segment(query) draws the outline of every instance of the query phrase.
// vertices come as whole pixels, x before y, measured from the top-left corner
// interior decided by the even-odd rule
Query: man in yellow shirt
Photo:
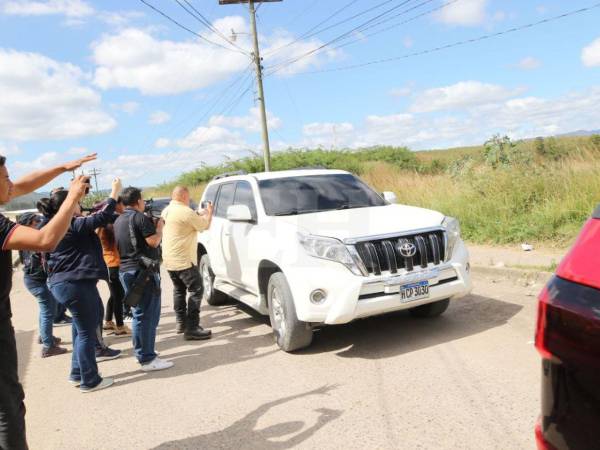
[[[174,285],[174,307],[177,325],[177,334],[184,333],[184,340],[196,340],[209,339],[212,331],[203,329],[199,323],[200,306],[203,293],[202,279],[198,270],[197,251],[197,232],[205,230],[209,227],[212,216],[212,204],[205,209],[195,213],[189,206],[190,202],[189,190],[185,187],[177,186],[173,191],[170,204],[163,211],[161,215],[165,223],[163,230],[162,247],[163,265],[167,270]],[[189,290],[190,294],[186,305],[186,294]]]

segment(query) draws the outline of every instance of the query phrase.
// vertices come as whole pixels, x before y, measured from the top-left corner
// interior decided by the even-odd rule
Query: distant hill
[[[0,209],[7,211],[19,210],[36,208],[36,204],[38,200],[48,195],[47,193],[38,193],[34,192],[17,198],[5,205],[1,205]]]
[[[600,135],[600,129],[596,129],[598,130],[578,130],[567,133],[557,135],[557,137],[570,137],[583,136]]]

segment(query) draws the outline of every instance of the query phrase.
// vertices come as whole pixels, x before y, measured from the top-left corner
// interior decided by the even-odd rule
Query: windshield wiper
[[[339,210],[341,210],[350,209],[368,207],[366,205],[358,204],[344,204],[334,209]]]
[[[296,215],[312,213],[323,211],[319,209],[305,210],[300,210],[294,209],[292,210],[291,210],[280,212],[273,214],[275,216],[281,216]]]

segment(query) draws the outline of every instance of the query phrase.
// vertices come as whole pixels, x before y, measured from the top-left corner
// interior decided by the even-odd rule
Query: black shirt
[[[12,222],[4,216],[0,214],[0,300],[0,321],[8,319],[12,316],[10,304],[10,293],[12,286],[12,276],[13,272],[12,267],[12,255],[10,250],[6,250],[5,248],[12,233],[17,226],[14,222]]]
[[[139,256],[142,255],[155,260],[159,260],[159,250],[151,247],[146,243],[146,238],[156,234],[156,229],[152,220],[145,215],[128,207],[124,213],[119,216],[114,224],[114,233],[118,250],[120,255],[120,272],[135,271],[142,269],[139,263]],[[136,242],[138,247],[134,248],[131,239],[129,225],[131,219]]]

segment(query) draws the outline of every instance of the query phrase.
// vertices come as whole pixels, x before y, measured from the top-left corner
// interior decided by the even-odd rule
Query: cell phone
[[[207,200],[203,201],[202,201],[200,206],[203,210],[207,209],[209,205],[212,205],[212,202]]]
[[[91,178],[92,177],[86,176],[83,179],[85,182],[86,183],[89,185]],[[90,186],[86,187],[85,193],[86,195],[89,194]]]

